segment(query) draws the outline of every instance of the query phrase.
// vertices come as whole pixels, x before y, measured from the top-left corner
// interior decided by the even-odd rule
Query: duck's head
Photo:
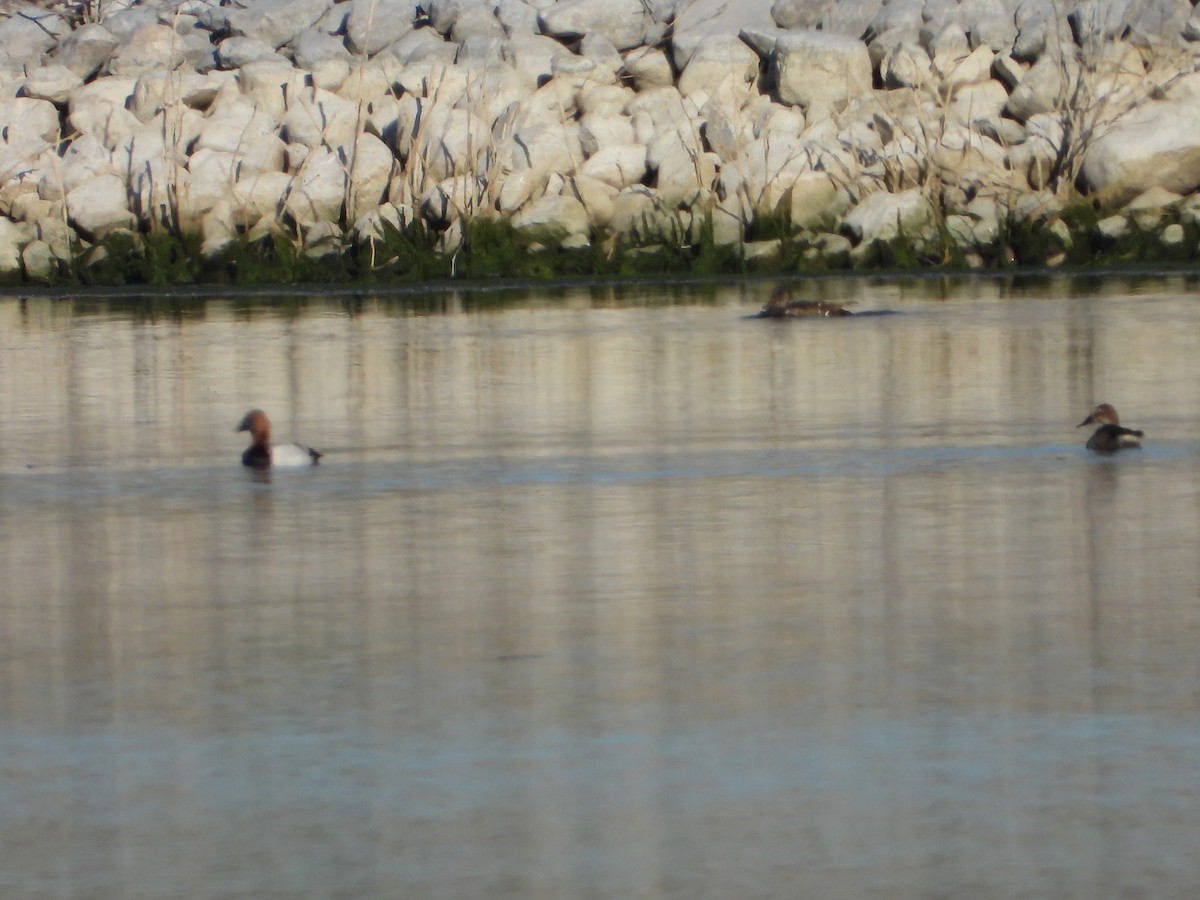
[[[270,435],[270,422],[265,413],[259,409],[254,409],[247,412],[234,432],[249,432],[253,439],[257,442],[266,441]]]
[[[1115,408],[1106,403],[1100,403],[1077,427],[1082,427],[1086,425],[1119,425],[1119,417]]]
[[[779,313],[786,309],[789,304],[792,300],[791,292],[785,287],[780,285],[773,290],[764,308],[764,312],[772,313]]]

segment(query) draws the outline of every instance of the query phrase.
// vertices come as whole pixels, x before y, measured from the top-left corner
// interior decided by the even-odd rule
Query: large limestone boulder
[[[1149,102],[1119,119],[1113,129],[1093,142],[1084,153],[1081,175],[1087,189],[1108,201],[1120,205],[1154,186],[1180,194],[1188,194],[1200,187],[1200,120],[1193,105],[1172,101]]]
[[[644,43],[648,31],[652,29],[654,22],[649,5],[641,0],[564,0],[540,11],[539,20],[543,32],[565,42],[578,39],[587,34],[598,34],[608,39],[618,51],[629,50]]]
[[[237,214],[249,222],[256,222],[264,218],[273,220],[277,219],[290,192],[293,180],[291,175],[281,172],[267,172],[240,178],[236,182],[231,193],[231,201]]]
[[[39,65],[58,40],[69,34],[71,28],[66,20],[58,11],[42,8],[50,4],[23,3],[17,2],[4,4],[6,15],[0,19],[0,46],[4,49],[0,56],[4,69],[20,72],[26,67],[33,68]]]
[[[258,0],[241,8],[227,6],[223,23],[232,35],[255,39],[277,49],[288,43],[323,17],[330,10],[330,0]]]
[[[373,135],[364,133],[359,135],[354,145],[352,160],[350,164],[351,178],[348,217],[353,221],[385,200],[395,164],[395,159],[391,151],[383,141]]]
[[[477,169],[492,140],[491,130],[486,122],[470,111],[456,108],[447,110],[435,109],[431,112],[427,127],[421,129],[412,151],[416,153],[430,178],[441,181],[456,175],[469,174]]]
[[[826,172],[807,171],[800,174],[792,183],[788,197],[788,205],[793,226],[804,229],[829,228],[853,206],[853,199],[845,184]]]
[[[846,214],[841,222],[841,230],[859,244],[868,244],[875,240],[887,241],[903,235],[908,238],[920,240],[932,236],[935,219],[935,210],[925,193],[917,188],[893,194],[882,192],[869,195]]]
[[[872,64],[866,47],[861,41],[814,31],[796,31],[782,34],[776,39],[770,60],[779,100],[784,104],[799,106],[806,111],[813,109],[842,109],[852,99],[870,91],[872,87]]]
[[[701,90],[711,93],[727,82],[744,88],[755,83],[758,77],[760,63],[758,55],[735,34],[710,34],[699,42],[687,61],[679,76],[677,87],[682,94],[689,95]]]
[[[152,24],[138,29],[121,41],[108,62],[108,69],[111,75],[121,77],[135,77],[146,72],[165,70],[169,71],[179,66],[185,59],[183,43],[178,33],[168,25]]]
[[[90,239],[96,239],[114,230],[133,228],[136,222],[128,204],[129,192],[125,178],[114,173],[99,175],[77,186],[66,195],[66,204],[69,221],[76,230]]]
[[[63,155],[58,165],[41,173],[38,189],[39,196],[47,200],[58,200],[74,189],[102,175],[117,174],[118,170],[114,164],[112,152],[94,135],[82,135],[72,142]]]
[[[32,152],[40,151],[44,146],[57,141],[59,135],[59,117],[55,105],[43,99],[34,99],[27,97],[19,97],[14,99],[0,102],[0,127],[4,128],[5,143],[17,148],[26,148]]]
[[[55,59],[82,79],[86,80],[100,70],[108,61],[119,44],[117,38],[104,26],[94,23],[86,23],[62,38],[55,51]]]
[[[513,218],[513,226],[518,229],[543,229],[554,234],[565,243],[571,243],[570,238],[586,237],[589,231],[590,221],[587,210],[581,201],[573,195],[545,195],[524,206]]]
[[[611,185],[619,190],[641,182],[647,173],[646,149],[642,144],[613,144],[602,147],[590,156],[579,169],[580,176],[597,180]]]
[[[142,125],[127,107],[137,80],[126,77],[107,77],[85,84],[73,91],[68,102],[68,124],[76,133],[97,135],[111,150]]]
[[[298,91],[289,100],[288,108],[281,122],[282,137],[290,144],[300,144],[310,148],[322,146],[345,147],[351,142],[358,130],[359,110],[357,105],[335,94],[317,89],[310,92]]]
[[[58,63],[50,63],[31,71],[25,78],[23,93],[25,97],[65,105],[72,91],[82,85],[83,79],[70,69]]]
[[[216,107],[204,121],[203,127],[195,142],[195,150],[210,149],[234,153],[241,153],[268,137],[279,143],[277,134],[278,124],[273,116],[243,98],[234,97]],[[282,166],[271,166],[276,170]]]
[[[286,206],[302,229],[324,221],[338,221],[347,195],[347,173],[344,161],[338,154],[326,147],[318,147],[311,151],[295,176]]]
[[[415,5],[409,0],[350,0],[346,23],[346,46],[355,54],[374,55],[387,46],[400,40],[413,31]]]
[[[197,151],[188,159],[189,184],[187,193],[183,200],[183,204],[188,210],[197,214],[212,208],[219,202],[227,200],[237,179],[237,159],[232,152],[205,149]]]

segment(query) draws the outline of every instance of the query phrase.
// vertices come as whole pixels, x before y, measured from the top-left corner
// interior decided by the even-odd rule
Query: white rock
[[[484,186],[474,175],[463,175],[446,179],[438,183],[424,194],[420,201],[421,214],[433,227],[444,227],[463,218],[470,218],[479,210],[484,194]]]
[[[410,210],[387,202],[359,217],[353,224],[352,233],[357,243],[361,245],[384,243],[391,231],[399,232],[404,230],[412,220]]]
[[[285,58],[276,52],[270,44],[253,38],[234,36],[222,40],[216,50],[217,59],[222,69],[235,70],[253,63],[272,62],[286,62]]]
[[[670,61],[662,50],[652,47],[640,47],[624,55],[623,68],[633,80],[637,92],[647,92],[657,88],[673,88],[675,77]]]
[[[1009,96],[1003,85],[994,80],[987,80],[979,83],[965,85],[958,90],[947,106],[948,119],[959,124],[969,124],[981,118],[992,120],[999,119]]]
[[[54,200],[60,199],[76,188],[102,175],[119,174],[114,162],[113,153],[94,135],[82,135],[68,146],[59,164],[50,173],[43,173],[38,193],[43,199]]]
[[[21,246],[25,238],[25,231],[20,225],[0,216],[0,272],[5,273],[18,272],[22,266]]]
[[[521,32],[511,35],[503,47],[503,59],[508,62],[526,78],[535,82],[552,77],[555,62],[571,55],[569,50],[553,39],[544,35]]]
[[[231,152],[211,150],[198,150],[188,159],[187,168],[190,175],[187,195],[183,199],[182,205],[192,214],[198,215],[210,209],[218,203],[229,199],[237,175],[235,155]]]
[[[681,144],[677,144],[677,152],[663,156],[656,168],[655,188],[662,201],[669,206],[691,207],[701,203],[714,192],[721,160],[715,154],[686,152]]]
[[[613,144],[602,147],[587,159],[579,169],[579,175],[607,183],[619,190],[641,182],[647,173],[646,148],[638,144]]]
[[[59,42],[55,55],[55,59],[82,79],[87,80],[105,65],[119,44],[115,36],[102,25],[94,23],[86,23],[67,35]]]
[[[1069,83],[1069,75],[1060,63],[1048,57],[1038,61],[1024,73],[1020,81],[1013,90],[1006,105],[1006,113],[1022,122],[1034,114],[1049,112],[1060,109],[1065,101],[1065,92]]]
[[[473,173],[479,168],[484,155],[492,149],[492,135],[488,124],[475,114],[464,109],[435,109],[430,114],[428,126],[420,130],[409,160],[414,152],[419,158],[432,180],[441,181],[453,176]],[[504,147],[499,147],[495,151],[503,157]]]
[[[153,24],[139,28],[120,43],[108,61],[108,71],[114,77],[135,77],[146,72],[166,70],[170,71],[183,63],[185,56],[182,38],[168,25]]]
[[[286,60],[272,59],[247,63],[238,70],[235,79],[227,85],[222,81],[220,92],[210,105],[209,115],[216,115],[215,108],[221,103],[238,96],[281,121],[290,105],[315,96],[322,97],[329,96],[327,92],[312,89],[306,82],[306,74],[292,67]],[[233,73],[213,73],[221,78],[226,78]]]
[[[1112,215],[1099,221],[1096,226],[1097,233],[1102,237],[1110,241],[1119,239],[1129,233],[1131,225],[1128,219],[1122,215]]]
[[[972,47],[986,46],[996,53],[1006,52],[1011,49],[1017,36],[1017,29],[1012,17],[996,10],[991,10],[981,16],[969,26],[968,36]]]
[[[26,77],[23,89],[24,95],[29,98],[63,104],[69,99],[70,93],[82,84],[82,78],[66,67],[57,63],[51,63],[33,70]]]
[[[544,193],[547,181],[545,174],[527,169],[510,174],[502,180],[496,199],[497,210],[509,217],[534,196]]]
[[[345,41],[342,37],[316,26],[312,26],[299,33],[290,44],[296,66],[301,69],[312,71],[320,64],[331,61],[349,62],[353,58],[346,46]]]
[[[587,114],[579,120],[579,133],[581,148],[586,155],[590,156],[605,147],[634,144],[634,132],[630,117],[621,115]]]
[[[315,90],[311,92],[297,92],[294,97],[289,97],[289,106],[281,122],[282,135],[288,144],[301,144],[310,148],[322,146],[341,147],[347,146],[353,139],[358,129],[358,105],[326,91]]]
[[[59,115],[56,106],[47,100],[20,97],[0,103],[0,125],[4,130],[5,143],[24,151],[34,153],[57,141],[59,136]]]
[[[285,201],[289,196],[293,182],[292,176],[281,172],[266,172],[260,174],[239,178],[233,187],[231,194],[234,209],[248,221],[256,222],[264,218],[276,220],[283,209]]]
[[[589,221],[594,228],[601,229],[607,228],[612,220],[615,200],[619,192],[612,184],[582,175],[569,179],[569,190],[583,205],[587,213]]]
[[[641,45],[654,24],[651,12],[642,0],[563,0],[542,10],[539,19],[542,31],[562,41],[571,41],[588,34],[598,34],[608,39],[618,51],[622,51]]]
[[[832,227],[840,217],[852,207],[853,200],[846,185],[826,172],[807,171],[799,174],[792,183],[788,198],[791,222],[798,228],[809,230]]]
[[[851,99],[871,91],[872,67],[867,49],[860,41],[817,32],[784,33],[776,40],[771,62],[780,101],[786,104],[799,106],[807,111],[810,107],[840,109]]]
[[[678,90],[686,96],[702,89],[711,93],[724,82],[728,81],[742,87],[754,84],[758,77],[760,61],[758,55],[735,34],[715,34],[704,37],[690,57],[678,78]]]
[[[142,122],[148,122],[166,107],[181,104],[188,107],[208,106],[217,95],[219,84],[215,78],[182,69],[171,72],[161,71],[146,73],[138,77],[128,104],[130,111]]]
[[[306,256],[316,259],[338,255],[343,249],[343,234],[339,226],[331,222],[323,221],[315,223],[305,230],[303,237],[304,252]]]
[[[990,81],[992,65],[996,55],[989,47],[979,46],[964,57],[942,70],[942,87],[944,91],[952,92],[964,86]]]
[[[176,218],[190,221],[188,211],[180,209],[180,199],[190,197],[190,173],[183,163],[164,157],[158,157],[147,161],[127,176],[132,197],[133,211],[140,221],[163,227],[174,227]]]
[[[559,126],[536,125],[519,129],[514,133],[510,146],[497,148],[503,165],[506,169],[517,172],[527,168],[544,176],[552,172],[563,174],[571,174],[583,160],[583,152],[580,143],[578,125],[572,123]]]
[[[131,228],[136,224],[128,204],[128,188],[124,178],[115,174],[101,174],[79,185],[69,192],[66,197],[67,213],[72,226],[90,239],[100,238],[113,230]]]
[[[347,212],[348,218],[355,219],[364,213],[379,206],[385,200],[396,160],[390,149],[378,138],[369,134],[360,134],[354,146],[351,167],[350,207]]]
[[[1118,120],[1113,130],[1101,136],[1088,147],[1083,156],[1082,175],[1089,191],[1102,195],[1106,200],[1119,204],[1153,187],[1160,187],[1178,194],[1191,194],[1200,184],[1200,123],[1193,106],[1172,101],[1149,102]]]
[[[573,236],[586,236],[589,231],[590,222],[588,213],[582,202],[572,195],[545,195],[534,200],[522,208],[513,218],[513,226],[519,230],[542,229],[552,233],[561,241]]]
[[[242,98],[234,98],[213,108],[204,120],[203,128],[196,140],[195,150],[210,149],[233,153],[245,153],[248,147],[256,144],[266,137],[272,138],[279,143],[279,165],[268,167],[273,170],[282,169],[282,144],[276,134],[278,126],[273,116],[260,110],[252,103]]]
[[[59,39],[64,38],[71,30],[65,18],[57,12],[42,8],[37,4],[18,3],[5,4],[5,16],[0,19],[0,47],[4,48],[2,56],[7,64],[18,71],[26,65],[36,67]]]
[[[459,60],[463,58],[463,51],[471,52],[471,48],[499,48],[501,39],[505,36],[503,27],[496,17],[492,8],[481,6],[475,6],[464,10],[455,21],[449,36],[450,40],[461,45]]]
[[[25,245],[21,253],[21,263],[27,278],[43,280],[48,278],[58,270],[58,262],[53,252],[48,244],[40,240],[35,240]],[[0,260],[4,252],[0,251]]]
[[[265,43],[273,49],[287,44],[325,15],[330,5],[328,0],[257,0],[243,8],[233,8],[227,12],[228,27],[234,35],[252,39]]]
[[[924,86],[931,78],[932,64],[924,48],[912,41],[899,41],[887,50],[880,64],[880,71],[885,87],[892,88],[912,88]]]
[[[624,116],[627,105],[634,95],[633,91],[627,87],[617,84],[587,84],[580,89],[577,99],[577,105],[581,115],[616,116]]]
[[[429,17],[431,25],[436,32],[444,37],[449,35],[454,24],[463,9],[491,4],[486,0],[426,0],[422,5]]]
[[[350,0],[346,26],[346,44],[353,53],[372,55],[403,38],[413,31],[414,5],[410,0]]]
[[[935,215],[932,205],[924,192],[915,188],[895,194],[883,192],[872,194],[861,201],[842,218],[841,230],[849,235],[859,244],[868,244],[873,241],[888,241],[903,234],[910,239],[920,240],[931,236]]]
[[[312,149],[293,179],[291,192],[285,204],[298,224],[304,228],[321,221],[337,221],[340,217],[342,206],[347,198],[347,175],[345,164],[336,153],[325,147],[317,147]]]
[[[126,107],[135,85],[136,79],[111,77],[98,79],[75,90],[68,101],[68,123],[73,130],[82,134],[95,134],[110,149],[117,146],[142,125]]]
[[[495,5],[495,15],[507,34],[520,33],[535,33],[538,29],[538,11],[537,7],[521,0],[498,0]]]

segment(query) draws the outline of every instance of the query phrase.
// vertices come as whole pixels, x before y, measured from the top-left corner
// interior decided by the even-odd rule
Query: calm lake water
[[[792,322],[749,320],[771,285],[647,285],[450,293],[0,298],[0,890],[4,898],[889,898],[1193,898],[1200,895],[1200,281],[1175,275],[1033,280],[816,281],[808,293],[898,315]],[[328,453],[319,467],[257,478],[240,467],[239,417],[253,405],[269,411],[279,440],[301,439]],[[1144,450],[1104,459],[1087,453],[1078,423],[1101,400],[1148,434]]]

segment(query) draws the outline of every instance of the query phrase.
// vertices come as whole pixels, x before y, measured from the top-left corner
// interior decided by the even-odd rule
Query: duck
[[[249,432],[252,440],[242,456],[242,462],[244,466],[256,468],[277,467],[291,467],[316,465],[324,454],[310,447],[295,443],[271,445],[270,440],[271,424],[266,414],[260,409],[251,409],[242,419],[235,432]]]
[[[1099,426],[1086,443],[1086,448],[1094,452],[1107,454],[1129,449],[1135,449],[1141,446],[1140,440],[1144,435],[1143,431],[1126,428],[1120,425],[1119,416],[1114,407],[1107,403],[1100,403],[1076,428],[1094,424]]]
[[[839,305],[822,301],[801,300],[793,299],[790,291],[782,286],[777,286],[757,317],[764,318],[807,317],[837,317],[854,315],[851,311]]]

